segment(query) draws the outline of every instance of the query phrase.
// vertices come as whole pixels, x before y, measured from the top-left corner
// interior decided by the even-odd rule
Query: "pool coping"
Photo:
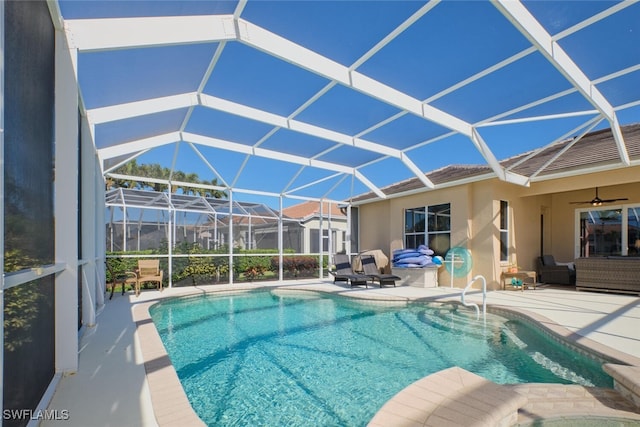
[[[460,304],[459,299],[449,296],[431,296],[415,298],[368,293],[348,292],[348,288],[335,287],[331,290],[320,283],[319,282],[293,285],[285,283],[234,285],[230,287],[197,287],[182,288],[180,292],[158,293],[156,298],[145,301],[132,300],[134,306],[132,312],[140,347],[156,421],[160,427],[199,426],[206,425],[195,412],[189,401],[148,311],[154,305],[165,299],[215,294],[239,294],[264,290],[282,289],[289,291],[314,292],[379,303],[399,304],[426,303],[431,302]],[[582,353],[599,358],[605,361],[611,360],[618,364],[640,367],[640,359],[575,333],[544,316],[527,310],[496,304],[487,304],[487,310],[493,314],[521,317],[530,322],[554,338]]]

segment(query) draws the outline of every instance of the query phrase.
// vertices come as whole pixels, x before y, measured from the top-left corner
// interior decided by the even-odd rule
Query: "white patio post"
[[[320,199],[320,208],[319,210],[320,214],[318,231],[319,233],[319,256],[318,254],[319,260],[319,278],[322,278],[322,265],[323,247],[324,241],[323,224],[324,226],[323,217],[323,199]]]
[[[106,258],[106,219],[105,196],[105,181],[101,174],[94,173],[95,202],[97,207],[92,226],[94,231],[93,252],[96,263],[95,267],[96,279],[96,301],[99,306],[104,304],[104,294],[106,290],[106,268],[105,264]],[[89,131],[83,127],[82,133],[83,142],[93,145]],[[95,171],[100,171],[100,160],[96,157],[94,152],[93,162]],[[113,244],[113,239],[110,243]]]
[[[175,210],[172,203],[169,207],[169,212],[168,216],[169,220],[167,236],[168,244],[167,242],[167,247],[168,255],[167,253],[168,267],[168,287],[172,289],[172,275],[173,253],[173,248],[175,236],[175,223],[177,222],[175,218]],[[171,191],[169,194],[169,199],[171,202]],[[171,187],[169,184],[169,190]]]
[[[66,268],[55,276],[55,367],[57,372],[76,372],[78,367],[78,264],[78,216],[77,212],[78,202],[78,93],[76,83],[75,65],[77,58],[77,50],[68,47],[64,31],[58,28],[55,33],[55,176],[54,184],[55,198],[55,233],[57,237],[55,243],[56,263],[64,263]]]
[[[231,188],[229,191],[229,253],[229,284],[233,284],[234,275],[233,272],[233,244],[234,240],[233,229],[233,191]]]
[[[346,239],[347,243],[346,248],[346,252],[350,259],[351,254],[352,242],[351,243],[352,235],[351,231],[352,229],[352,214],[351,210],[352,206],[350,203],[347,206],[347,222]]]
[[[125,204],[123,207],[123,223],[122,221],[123,227],[123,243],[122,247],[124,252],[128,251],[127,250],[127,208]]]
[[[279,204],[278,227],[278,246],[279,262],[279,266],[278,273],[280,282],[284,280],[283,273],[283,263],[284,259],[283,252],[283,213],[282,215],[283,207],[283,197],[281,194],[279,197]]]
[[[102,194],[96,188],[98,184],[96,178],[96,156],[91,139],[86,140],[87,132],[85,132],[87,125],[86,120],[81,120],[82,132],[80,136],[81,152],[80,177],[82,184],[82,191],[80,195],[81,211],[80,226],[81,232],[82,258],[87,261],[82,268],[83,273],[82,300],[82,315],[83,323],[87,326],[93,326],[96,322],[96,308],[104,303],[104,293],[97,283],[96,246],[96,209],[104,204],[104,197],[100,201],[98,197]]]

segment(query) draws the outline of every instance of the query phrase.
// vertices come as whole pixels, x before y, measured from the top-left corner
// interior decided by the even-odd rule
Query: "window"
[[[359,253],[359,209],[356,207],[351,207],[351,233],[350,246],[351,244],[350,251],[352,253]]]
[[[404,240],[406,248],[415,248],[424,244],[434,251],[435,255],[444,256],[450,247],[451,218],[450,213],[450,203],[425,207],[415,208],[405,210],[405,232]]]
[[[508,201],[500,201],[500,212],[499,216],[500,224],[500,261],[504,262],[508,261],[509,255],[509,229],[508,206]]]
[[[627,237],[628,255],[636,256],[640,256],[640,207],[632,207],[627,209]]]
[[[622,255],[640,256],[640,206],[626,206],[621,208],[617,207],[591,209],[579,212],[579,228],[578,233],[580,252],[579,257],[594,257]]]
[[[425,243],[425,208],[415,208],[405,210],[405,248],[415,248]]]

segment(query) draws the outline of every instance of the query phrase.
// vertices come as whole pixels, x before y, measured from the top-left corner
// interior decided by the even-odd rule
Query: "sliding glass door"
[[[580,210],[578,214],[579,228],[579,257],[592,257],[640,255],[640,206],[624,206],[622,207],[603,207]]]

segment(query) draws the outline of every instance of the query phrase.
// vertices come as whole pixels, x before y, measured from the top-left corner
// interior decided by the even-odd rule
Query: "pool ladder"
[[[486,279],[481,275],[477,275],[471,279],[463,291],[461,295],[461,303],[466,307],[474,307],[476,311],[477,321],[480,317],[480,310],[478,305],[474,303],[465,303],[465,295],[467,291],[476,280],[481,279],[482,281],[482,297],[483,295],[482,309],[483,317],[487,316],[486,315]]]

